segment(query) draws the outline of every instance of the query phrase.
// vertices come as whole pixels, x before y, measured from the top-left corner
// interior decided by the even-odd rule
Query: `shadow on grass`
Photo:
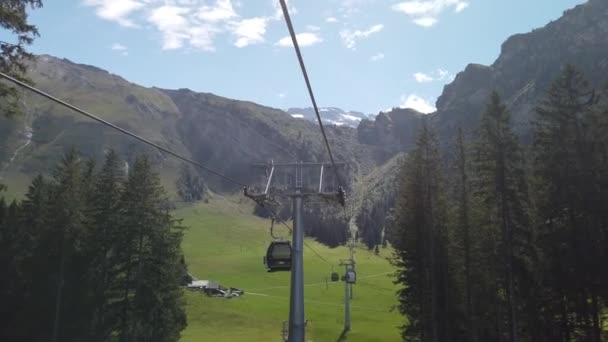
[[[346,341],[346,337],[348,332],[348,330],[343,330],[339,336],[337,340],[337,342],[339,342]]]

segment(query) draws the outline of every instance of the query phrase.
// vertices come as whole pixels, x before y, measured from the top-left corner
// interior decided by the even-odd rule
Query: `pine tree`
[[[116,322],[115,316],[109,309],[113,297],[110,291],[112,279],[116,276],[117,269],[113,268],[111,263],[113,255],[117,253],[116,247],[121,219],[119,207],[122,193],[123,171],[120,159],[114,151],[110,150],[106,156],[103,166],[92,185],[92,195],[89,216],[91,222],[87,239],[90,258],[90,263],[87,274],[87,283],[91,293],[91,303],[92,309],[90,339],[94,341],[107,341],[115,326]]]
[[[462,284],[463,290],[464,316],[466,321],[465,334],[466,340],[474,342],[478,340],[476,323],[477,323],[477,313],[474,301],[479,299],[476,295],[474,280],[476,276],[475,267],[478,263],[473,260],[478,260],[476,253],[477,251],[477,242],[473,231],[471,215],[472,208],[471,207],[469,151],[466,145],[463,130],[459,128],[455,146],[455,163],[456,175],[453,180],[455,193],[454,196],[455,208],[454,217],[454,226],[455,244],[460,253],[454,253],[457,257],[455,261],[460,265],[456,268],[462,271],[463,277]]]
[[[199,174],[192,171],[190,166],[186,164],[182,164],[180,171],[180,176],[176,182],[177,192],[180,197],[183,201],[188,203],[203,200],[205,196],[208,191],[203,179]]]
[[[14,318],[18,312],[25,294],[22,290],[18,258],[20,253],[19,246],[22,237],[19,230],[19,218],[21,211],[20,205],[14,200],[8,207],[3,198],[0,201],[0,275],[0,301],[2,304],[0,307],[0,336],[3,339],[12,339],[14,334],[12,330],[15,322]]]
[[[508,335],[511,342],[518,341],[520,336],[519,307],[524,304],[518,302],[520,280],[528,276],[533,255],[533,236],[530,226],[528,211],[529,207],[527,185],[524,173],[523,155],[516,137],[512,131],[510,121],[510,115],[506,107],[501,101],[500,96],[494,92],[486,109],[482,115],[477,144],[475,149],[476,179],[476,195],[483,206],[484,217],[487,227],[489,254],[497,257],[495,269],[503,280],[503,284],[496,284],[496,291],[504,291],[506,299]],[[497,334],[501,335],[502,316],[500,312],[500,299],[496,298],[497,315],[495,316],[497,324]]]
[[[592,178],[595,185],[589,205],[594,214],[594,224],[598,228],[594,236],[600,235],[599,246],[596,250],[598,259],[598,267],[593,271],[600,272],[593,285],[591,302],[593,309],[594,330],[596,326],[601,326],[600,313],[596,312],[596,308],[601,308],[601,302],[604,301],[604,309],[608,304],[608,288],[600,284],[608,284],[608,269],[602,265],[602,261],[608,259],[608,213],[605,209],[605,206],[608,201],[608,135],[605,134],[608,132],[608,84],[600,97],[601,100],[590,113],[588,117],[589,126],[588,137],[591,143],[590,147],[593,152],[593,157]],[[606,328],[604,328],[604,333],[606,333]]]
[[[120,204],[122,218],[120,240],[117,257],[120,263],[119,267],[124,273],[119,284],[122,293],[115,303],[120,310],[120,320],[116,331],[121,341],[147,341],[152,339],[160,341],[177,341],[181,330],[185,327],[186,321],[180,284],[181,231],[169,213],[169,207],[164,197],[158,176],[152,172],[147,158],[138,158],[126,183]]]
[[[30,341],[49,340],[50,334],[50,326],[48,322],[52,321],[53,314],[52,299],[52,294],[48,289],[53,287],[44,276],[49,274],[49,270],[57,265],[51,265],[48,260],[49,248],[47,244],[47,239],[50,235],[49,219],[51,215],[50,208],[50,186],[47,180],[40,175],[34,178],[22,203],[22,214],[20,218],[20,224],[23,236],[20,249],[22,252],[19,266],[21,270],[23,284],[26,295],[22,304],[20,312],[15,316],[15,340]]]
[[[391,240],[395,248],[394,264],[398,269],[396,282],[404,286],[398,293],[401,313],[407,316],[408,324],[403,327],[402,335],[406,340],[429,341],[447,341],[452,334],[451,328],[448,323],[450,311],[448,293],[449,284],[447,257],[446,209],[442,193],[443,182],[441,172],[441,164],[437,140],[434,134],[425,125],[418,139],[416,147],[407,160],[401,175],[399,196],[397,200],[396,217]]]
[[[87,230],[85,218],[86,212],[86,194],[83,187],[83,163],[75,150],[72,150],[65,155],[55,171],[51,197],[51,216],[49,222],[51,229],[49,238],[51,260],[56,263],[51,272],[51,277],[55,279],[54,290],[54,309],[52,333],[52,341],[61,341],[82,338],[87,330],[88,317],[86,307],[80,304],[85,300],[86,287],[81,286],[87,269],[86,256],[86,242]]]
[[[594,124],[601,124],[601,118],[593,116],[592,106],[596,99],[595,93],[581,73],[569,64],[563,70],[562,74],[550,87],[544,100],[537,109],[534,123],[534,138],[535,154],[534,163],[540,232],[546,267],[542,272],[546,290],[545,295],[546,310],[561,319],[554,324],[551,320],[546,328],[559,331],[561,340],[570,340],[581,334],[590,341],[600,341],[600,273],[596,270],[606,268],[602,261],[606,254],[598,242],[602,240],[605,220],[605,206],[602,202],[601,184],[602,172],[602,139],[596,133]]]
[[[170,215],[170,206],[161,187],[158,176],[152,172],[147,159],[139,157],[127,183],[123,185],[123,174],[118,156],[112,151],[108,154],[101,171],[97,174],[91,161],[83,162],[74,150],[65,155],[55,170],[53,180],[48,182],[40,176],[34,179],[22,204],[15,202],[9,206],[0,198],[0,300],[0,339],[9,341],[177,341],[186,323],[182,287],[187,271],[181,250],[182,228]]]
[[[33,55],[25,50],[25,45],[30,45],[38,35],[38,30],[35,26],[28,23],[28,7],[34,9],[42,7],[42,0],[3,0],[0,4],[0,27],[1,27],[17,37],[15,43],[5,42],[0,42],[0,72],[6,73],[23,81],[28,81],[24,76],[27,69],[27,62],[33,59]],[[0,97],[3,101],[0,102],[0,111],[7,115],[11,115],[17,112],[17,105],[18,93],[16,89],[0,82]]]

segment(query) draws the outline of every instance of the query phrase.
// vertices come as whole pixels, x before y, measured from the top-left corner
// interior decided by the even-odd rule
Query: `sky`
[[[295,107],[311,107],[310,101],[278,2],[274,0],[43,0],[44,8],[30,12],[30,21],[39,27],[40,36],[30,48],[34,53],[51,55],[97,66],[137,84],[173,89],[185,88],[284,109]],[[423,112],[432,112],[444,86],[470,63],[491,64],[499,56],[501,44],[512,34],[528,32],[560,17],[563,11],[587,1],[579,0],[290,0],[288,4],[318,104],[322,107],[337,107],[371,114],[394,107],[411,107]],[[0,40],[7,40],[6,32],[0,31]]]

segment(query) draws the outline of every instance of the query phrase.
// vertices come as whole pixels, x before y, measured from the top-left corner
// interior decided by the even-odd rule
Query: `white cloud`
[[[384,53],[378,53],[369,58],[373,62],[379,61],[385,58],[385,57]]]
[[[339,10],[344,14],[344,17],[349,17],[353,15],[362,11],[364,7],[369,5],[375,2],[375,0],[340,0],[340,6]]]
[[[418,83],[425,83],[430,82],[434,80],[434,78],[429,75],[426,74],[421,72],[418,72],[413,75],[415,79]]]
[[[413,22],[417,25],[425,27],[431,27],[437,23],[441,14],[452,7],[456,13],[460,13],[470,5],[467,1],[459,0],[411,0],[398,3],[392,6],[393,10],[404,13],[412,18]]]
[[[201,7],[197,14],[198,17],[203,20],[213,22],[231,19],[238,16],[233,7],[231,0],[217,0],[214,6],[205,6]]]
[[[456,7],[455,11],[458,13],[462,11],[468,7],[469,5],[469,3],[465,2],[460,2]]]
[[[436,18],[430,17],[425,17],[421,18],[415,19],[413,21],[416,25],[424,27],[430,27],[437,23],[438,20]]]
[[[148,17],[148,21],[155,25],[158,30],[163,34],[163,43],[162,48],[166,50],[181,48],[184,44],[184,41],[189,41],[193,36],[197,36],[194,39],[196,46],[206,50],[213,50],[211,35],[210,33],[200,28],[192,28],[186,16],[189,12],[189,8],[167,5],[156,8],[152,11]]]
[[[256,18],[246,19],[241,21],[236,24],[232,32],[238,37],[234,45],[240,48],[251,45],[259,43],[264,42],[264,35],[266,32],[267,19],[260,17],[254,17]]]
[[[94,7],[96,8],[96,14],[100,17],[107,20],[115,22],[125,27],[133,27],[137,26],[133,21],[128,18],[131,13],[142,8],[145,4],[140,1],[132,0],[84,0],[84,5]]]
[[[413,74],[414,79],[419,83],[426,83],[436,81],[450,81],[455,77],[446,70],[440,68],[430,73],[417,72]]]
[[[380,32],[384,28],[384,24],[377,24],[364,31],[359,30],[353,31],[348,30],[344,30],[340,32],[340,36],[344,45],[348,48],[353,50],[356,48],[356,44],[358,40],[366,38],[375,33]]]
[[[438,75],[440,80],[442,80],[448,78],[450,76],[448,71],[440,68],[441,69],[437,69],[437,71],[436,71]]]
[[[281,99],[282,99],[286,97],[286,94],[282,93],[280,93],[276,96]]]
[[[339,20],[337,18],[333,17],[330,16],[330,17],[325,18],[325,22],[330,23],[337,23]]]
[[[318,26],[314,25],[307,25],[306,27],[307,31],[319,31],[322,29]]]
[[[313,45],[319,43],[323,41],[321,37],[315,33],[308,32],[304,32],[296,35],[297,40],[300,47],[304,47]],[[291,36],[286,36],[275,43],[276,46],[285,47],[293,47]]]
[[[268,23],[280,8],[278,0],[272,0],[274,7],[269,7],[266,16],[242,17],[237,12],[240,6],[238,1],[232,0],[81,0],[87,6],[93,7],[100,18],[112,21],[126,27],[139,27],[143,29],[152,29],[159,33],[162,49],[167,50],[185,48],[192,48],[205,51],[214,51],[219,38],[233,41],[234,46],[239,48],[264,42]]]
[[[119,43],[115,43],[109,48],[113,49],[111,50],[124,51],[128,49],[127,47]]]
[[[283,18],[283,13],[281,5],[279,0],[273,0],[274,10],[274,14],[273,19],[278,20],[282,20]],[[289,12],[289,15],[292,16],[297,13],[297,9],[291,4],[289,0],[286,0],[286,4]]]
[[[116,51],[122,55],[124,56],[128,56],[128,47],[119,43],[115,43],[110,46],[110,49]]]
[[[426,114],[432,113],[436,111],[435,106],[431,102],[426,100],[419,96],[414,94],[407,96],[403,95],[401,98],[401,103],[399,107],[402,108],[409,108],[417,110],[419,112]]]

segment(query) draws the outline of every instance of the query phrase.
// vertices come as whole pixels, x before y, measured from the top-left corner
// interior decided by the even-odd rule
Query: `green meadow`
[[[178,209],[174,215],[182,220],[186,228],[183,247],[190,273],[199,279],[214,280],[227,287],[236,287],[245,290],[245,296],[230,299],[209,297],[197,292],[186,291],[188,326],[182,334],[182,341],[280,341],[283,321],[288,319],[290,272],[268,273],[261,262],[270,241],[269,228],[270,221],[251,215],[251,205],[244,199],[229,199],[217,198],[212,201]],[[396,304],[395,287],[390,276],[394,270],[386,258],[391,255],[389,250],[384,250],[378,255],[358,247],[355,254],[359,282],[353,287],[353,299],[351,303],[351,331],[347,333],[343,340],[350,341],[400,341],[399,328],[405,321],[393,308]],[[338,341],[342,333],[344,321],[344,283],[329,281],[332,270],[342,273],[343,269],[338,266],[340,259],[348,258],[348,250],[344,247],[330,249],[308,238],[305,242],[327,261],[315,255],[308,246],[304,248],[305,296],[305,309],[308,341]],[[277,228],[274,233],[287,237],[290,233],[284,228]]]

